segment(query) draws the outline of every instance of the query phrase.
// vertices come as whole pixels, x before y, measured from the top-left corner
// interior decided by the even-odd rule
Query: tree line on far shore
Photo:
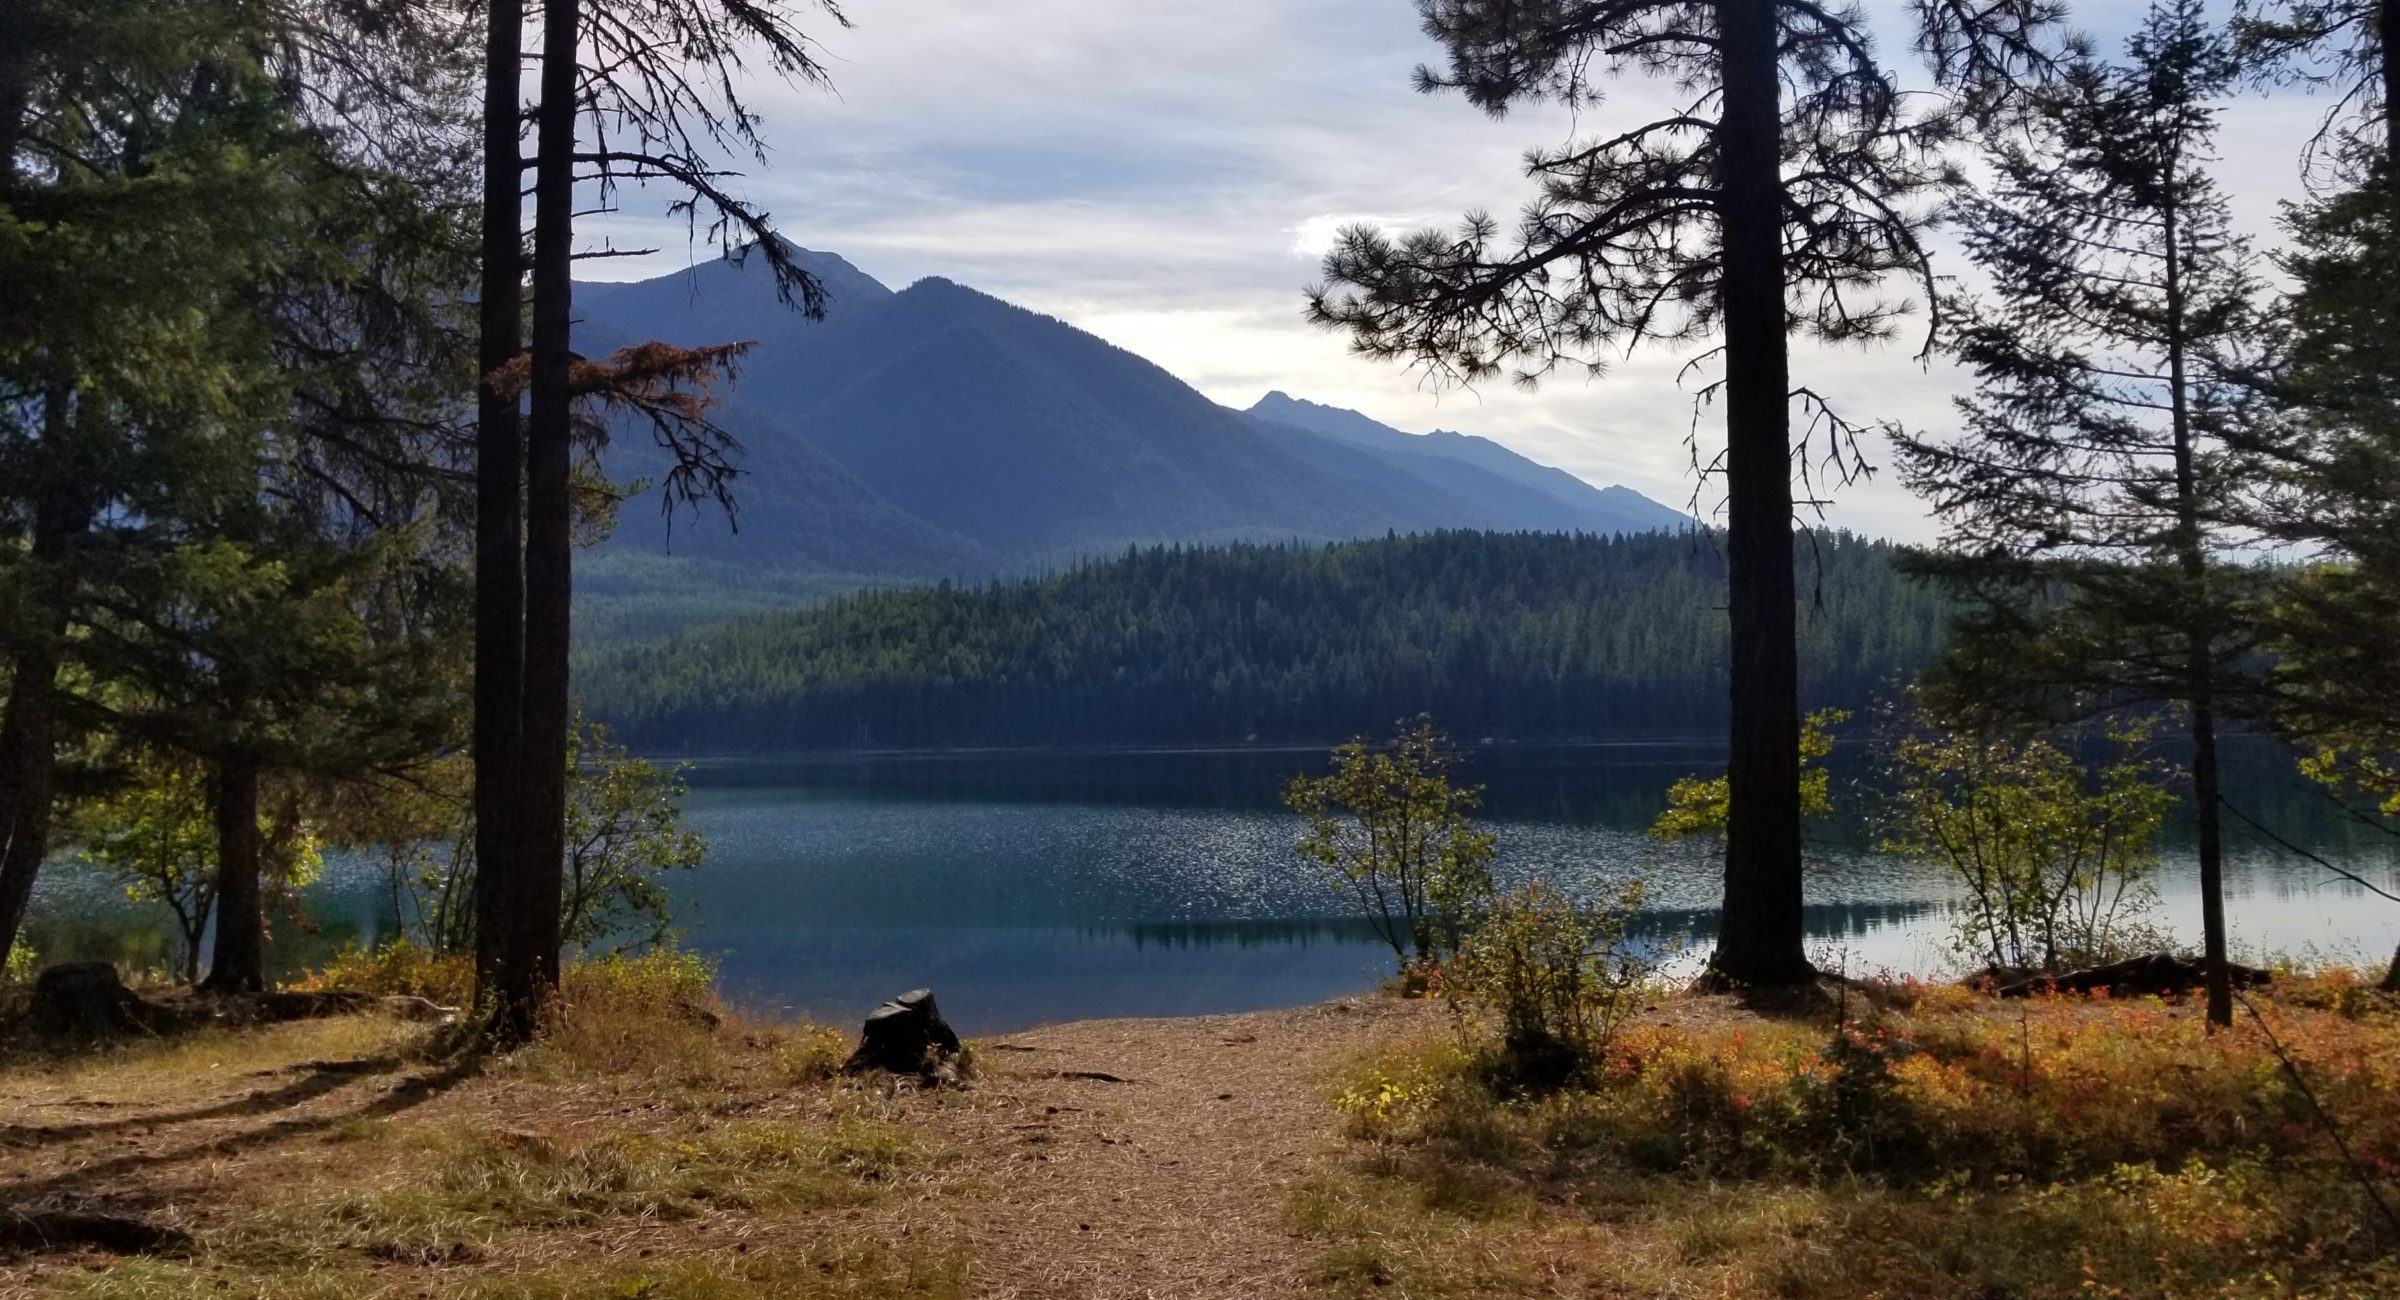
[[[1653,738],[1721,733],[1727,718],[1722,539],[1707,532],[1604,537],[1450,532],[1327,545],[1154,546],[1042,579],[969,589],[946,586],[856,594],[810,609],[702,627],[660,643],[597,655],[579,667],[578,688],[590,707],[640,749],[700,753],[817,749],[1334,741],[1424,709],[1465,737],[1528,740]],[[1896,545],[1829,531],[1800,563],[1809,599],[1799,618],[1809,699],[1860,709],[1932,660],[1945,618],[1942,596],[1896,572]]]

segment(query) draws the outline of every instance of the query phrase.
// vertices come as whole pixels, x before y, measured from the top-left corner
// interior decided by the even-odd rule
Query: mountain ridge
[[[1688,519],[1624,488],[1600,489],[1483,438],[1403,434],[1351,412],[1284,397],[1289,413],[1336,430],[1312,429],[1221,406],[1151,360],[1070,324],[941,276],[925,276],[896,291],[836,254],[789,246],[789,254],[828,286],[824,318],[812,321],[778,299],[762,259],[708,261],[652,280],[579,284],[577,347],[595,353],[639,337],[684,345],[752,341],[714,415],[744,446],[739,540],[721,523],[646,524],[633,504],[608,546],[611,553],[678,556],[840,580],[837,587],[979,580],[1147,544],[1336,540],[1448,529],[1614,534],[1689,527]],[[601,468],[619,481],[656,477],[656,457],[636,442],[608,450]],[[673,585],[674,565],[627,565],[658,589]],[[688,581],[703,588],[723,571],[698,567]]]

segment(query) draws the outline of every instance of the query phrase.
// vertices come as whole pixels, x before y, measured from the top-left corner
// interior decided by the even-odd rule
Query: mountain
[[[604,321],[637,336],[688,346],[743,340],[774,340],[797,334],[801,339],[824,332],[830,322],[847,322],[874,304],[892,296],[892,290],[837,255],[785,243],[786,251],[798,265],[816,276],[827,292],[825,321],[812,322],[778,298],[763,258],[711,258],[678,272],[640,282],[578,282],[574,289],[577,314],[586,321]]]
[[[1524,521],[1517,527],[1605,533],[1684,529],[1694,526],[1691,518],[1620,485],[1599,488],[1568,472],[1536,462],[1488,438],[1441,430],[1422,435],[1406,433],[1352,410],[1312,402],[1272,390],[1244,413],[1257,422],[1313,433],[1373,454],[1415,475],[1432,479],[1453,491]]]
[[[613,572],[645,574],[647,597],[674,593],[687,606],[723,585],[725,564],[754,570],[748,589],[762,592],[758,572],[803,576],[810,591],[1022,572],[1149,542],[1333,540],[1442,529],[1626,532],[1685,526],[1682,517],[1623,489],[1597,489],[1478,438],[1404,435],[1352,414],[1274,395],[1247,414],[1219,406],[1155,364],[1062,322],[939,277],[894,292],[836,255],[789,247],[829,288],[825,319],[812,322],[776,299],[763,259],[713,260],[647,282],[579,285],[577,348],[593,355],[640,337],[682,344],[753,341],[715,417],[743,443],[739,537],[717,518],[679,519],[671,532],[650,505],[634,501],[603,555],[674,555],[675,564],[618,562]],[[656,477],[664,461],[630,430],[603,466],[618,481]]]
[[[873,490],[898,507],[995,549],[1033,559],[1112,549],[1138,541],[1355,536],[1414,524],[1377,511],[1283,452],[1265,434],[1150,362],[1065,324],[937,277],[918,282],[796,349],[779,340],[761,345],[740,390],[748,400],[778,411]]]
[[[725,753],[835,748],[1324,742],[1388,727],[1392,719],[1429,709],[1460,737],[1544,740],[1722,734],[1729,663],[1719,536],[1697,532],[1607,536],[1449,531],[1335,544],[1147,548],[1038,579],[973,588],[951,585],[846,595],[821,606],[697,628],[659,644],[600,655],[577,673],[586,705],[639,748]],[[1895,572],[1892,545],[1829,532],[1804,564],[1812,595],[1798,617],[1804,694],[1812,706],[1863,708],[1934,654],[1945,622],[1942,595]]]

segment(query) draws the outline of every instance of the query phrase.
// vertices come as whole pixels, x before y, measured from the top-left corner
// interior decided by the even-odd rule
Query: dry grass
[[[1723,999],[1678,999],[1625,1034],[1589,1092],[1512,1102],[1492,1095],[1479,1049],[1436,1031],[1377,1047],[1343,1070],[1335,1089],[1351,1140],[1345,1155],[1294,1193],[1290,1221],[1319,1245],[1314,1281],[1329,1293],[1454,1297],[1559,1295],[1846,1297],[2285,1296],[2366,1297],[2400,1295],[2399,1235],[2384,1221],[2254,1024],[2208,1037],[2194,1008],[2150,1002],[1997,1003],[1946,989],[1881,989],[1863,1021],[1751,1016]],[[2400,1195],[2400,1011],[2338,974],[2301,983],[2261,1009],[2387,1201]]]
[[[2192,1008],[2149,1003],[1995,1004],[1958,991],[1894,985],[1847,1009],[1884,1033],[1844,1092],[1826,1003],[1804,1000],[1765,1016],[1722,998],[1665,998],[1626,1030],[1594,1091],[1550,1101],[1503,1101],[1438,1007],[1380,997],[1258,1015],[1069,1024],[981,1043],[971,1087],[936,1091],[834,1078],[842,1034],[736,1021],[707,996],[704,973],[671,962],[579,969],[550,1038],[507,1059],[462,1063],[425,1029],[371,1017],[310,1022],[0,1067],[0,1199],[18,1207],[106,1209],[189,1230],[197,1246],[185,1257],[126,1259],[58,1252],[0,1260],[0,1295],[334,1297],[974,1297],[1073,1300],[1331,1295],[1438,1297],[1931,1297],[2400,1295],[2400,1266],[2255,1036],[2200,1036]],[[2400,1025],[2389,1000],[2335,978],[2286,988],[2267,1015],[2386,1187],[2400,1171]]]
[[[1173,1020],[1102,1021],[1059,1026],[981,1044],[982,1073],[972,1091],[917,1098],[911,1114],[937,1140],[963,1153],[975,1190],[949,1205],[951,1233],[975,1260],[976,1295],[999,1298],[1268,1297],[1300,1294],[1311,1254],[1285,1223],[1282,1201],[1318,1164],[1331,1121],[1319,1083],[1331,1060],[1427,1019],[1427,1005],[1370,997],[1283,1012]]]
[[[20,1060],[0,1070],[0,1200],[19,1209],[118,1213],[190,1232],[195,1245],[181,1258],[122,1259],[61,1249],[0,1260],[0,1295],[195,1296],[963,1296],[968,1260],[937,1231],[903,1231],[959,1185],[953,1155],[906,1122],[901,1098],[831,1077],[844,1043],[828,1030],[741,1024],[727,1018],[689,966],[638,963],[577,968],[553,1033],[537,1046],[497,1061],[455,1056],[441,1031],[376,1017],[348,1017],[209,1034],[73,1058]]]
[[[14,1158],[0,1194],[21,1205],[110,1209],[190,1231],[198,1245],[186,1258],[118,1259],[58,1252],[0,1261],[0,1295],[348,1297],[1243,1297],[1299,1294],[1312,1253],[1284,1221],[1285,1190],[1310,1174],[1332,1120],[1319,1083],[1332,1058],[1425,1019],[1427,1007],[1380,998],[1257,1016],[1071,1024],[975,1045],[980,1065],[969,1089],[934,1091],[833,1077],[848,1044],[838,1032],[739,1022],[709,998],[703,969],[666,960],[576,969],[555,1028],[539,1045],[501,1060],[462,1065],[426,1030],[373,1018],[309,1022],[0,1070],[0,1119]]]

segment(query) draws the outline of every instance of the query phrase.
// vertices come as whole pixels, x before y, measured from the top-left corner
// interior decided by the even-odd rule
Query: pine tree
[[[2037,104],[2026,135],[2000,137],[1989,151],[1991,182],[1961,204],[1959,228],[1989,292],[1961,303],[1957,354],[1977,380],[1957,437],[1906,436],[1899,441],[1903,476],[1944,522],[1944,543],[1915,562],[1953,587],[1967,604],[1935,680],[1949,708],[2001,714],[2167,702],[2186,711],[2196,811],[2210,1022],[2229,1025],[2216,725],[2246,689],[2247,652],[2255,645],[2255,570],[2227,558],[2249,535],[2229,522],[2246,481],[2238,449],[2258,412],[2249,387],[2264,337],[2247,246],[2230,232],[2225,201],[2208,173],[2216,105],[2239,74],[2227,40],[2196,0],[2160,0],[2114,64],[2083,56]]]
[[[2290,326],[2289,346],[2270,388],[2280,416],[2257,447],[2273,486],[2253,510],[2253,522],[2302,562],[2288,567],[2274,605],[2272,722],[2285,737],[2322,755],[2311,772],[2336,790],[2357,789],[2388,809],[2400,786],[2386,779],[2400,750],[2400,677],[2389,648],[2400,639],[2400,203],[2390,179],[2379,175],[2360,186],[2291,210],[2292,244],[2281,263],[2292,285],[2284,315]],[[2400,992],[2400,952],[2396,952],[2383,984]]]
[[[60,754],[76,724],[67,674],[76,628],[93,592],[146,534],[198,499],[241,488],[246,444],[228,431],[273,408],[273,381],[261,361],[263,337],[247,295],[294,226],[293,187],[281,169],[298,143],[233,5],[132,3],[97,7],[37,1],[9,6],[10,39],[0,67],[0,284],[0,475],[0,651],[8,656],[10,693],[0,715],[0,947],[13,943],[51,838]]]
[[[0,632],[13,661],[3,736],[7,854],[0,864],[0,926],[12,938],[47,840],[59,750],[73,727],[174,731],[154,707],[227,666],[287,656],[296,624],[268,617],[240,641],[193,618],[227,593],[228,556],[282,582],[292,557],[387,533],[386,542],[435,540],[408,527],[442,514],[447,398],[462,375],[440,305],[458,270],[439,125],[414,120],[442,91],[441,51],[392,17],[336,4],[225,3],[32,10],[38,36],[20,134],[6,143],[17,185],[0,199],[11,315],[0,352],[1,523],[31,535],[23,548],[0,547],[0,574],[14,605]],[[188,729],[207,743],[182,747],[219,764],[219,793],[238,803],[252,785],[231,740],[251,718],[237,712],[228,726]],[[227,907],[252,909],[237,852]],[[411,698],[407,677],[382,684],[394,701]],[[226,822],[238,850],[246,823]]]
[[[2304,165],[2325,160],[2339,169],[2387,167],[2400,152],[2400,62],[2389,55],[2389,34],[2400,29],[2400,0],[2267,0],[2254,9],[2245,5],[2235,21],[2241,55],[2255,79],[2296,83],[2306,88],[2331,90],[2336,99],[2304,153]]]
[[[2303,571],[2278,602],[2276,651],[2282,664],[2276,721],[2285,734],[2332,751],[2380,756],[2370,764],[2350,763],[2351,774],[2392,768],[2388,756],[2400,748],[2400,721],[2392,718],[2388,648],[2400,634],[2400,553],[2395,553],[2392,503],[2400,487],[2400,346],[2395,346],[2393,303],[2400,298],[2400,65],[2390,52],[2391,34],[2400,30],[2400,0],[2280,0],[2244,14],[2239,26],[2245,52],[2261,59],[2260,77],[2331,90],[2337,98],[2303,157],[2304,168],[2328,156],[2350,185],[2292,212],[2292,364],[2274,387],[2287,416],[2282,431],[2262,449],[2283,487],[2264,513],[2264,526],[2279,540],[2321,562]],[[2400,993],[2400,950],[2396,950],[2381,985]],[[2366,782],[2379,798],[2391,795],[2380,779]]]
[[[1395,241],[1370,228],[1346,230],[1310,300],[1314,320],[1349,333],[1362,354],[1414,361],[1439,378],[1471,382],[1507,373],[1528,386],[1563,366],[1597,373],[1609,355],[1639,345],[1713,338],[1722,377],[1701,394],[1724,405],[1733,714],[1724,924],[1711,971],[1722,983],[1771,985],[1811,975],[1803,949],[1793,465],[1842,477],[1855,470],[1859,429],[1789,378],[1788,337],[1798,331],[1835,343],[1888,337],[1907,304],[1883,291],[1892,278],[1931,286],[1920,203],[1936,185],[1959,112],[1995,113],[2045,60],[2034,42],[2056,13],[2044,0],[1916,4],[1920,44],[1952,101],[1918,110],[1878,59],[1862,13],[1794,0],[1420,0],[1427,31],[1449,51],[1447,71],[1419,70],[1421,90],[1457,90],[1492,115],[1544,98],[1589,110],[1610,81],[1647,76],[1690,96],[1680,112],[1528,157],[1540,193],[1508,235],[1488,215],[1471,215],[1459,233],[1423,232]],[[1813,417],[1795,446],[1789,409],[1796,400]]]
[[[577,421],[578,373],[570,346],[577,185],[593,184],[607,205],[625,185],[663,184],[677,192],[669,212],[707,220],[706,235],[732,256],[766,260],[782,296],[812,316],[823,312],[823,288],[793,260],[764,213],[730,193],[707,154],[732,147],[765,157],[755,114],[738,98],[730,73],[757,51],[785,78],[821,84],[825,72],[781,0],[542,0],[541,77],[533,113],[531,307],[521,442],[514,436],[515,406],[502,410],[492,385],[517,347],[492,258],[517,259],[500,214],[522,211],[498,160],[523,174],[519,137],[498,125],[498,113],[518,113],[502,4],[492,11],[486,98],[485,287],[481,450],[490,458],[479,470],[478,758],[514,766],[514,777],[478,773],[477,824],[496,840],[478,877],[479,973],[495,1039],[518,1042],[531,1035],[558,975],[560,873],[564,870]],[[651,419],[651,426],[676,465],[669,505],[702,497],[728,503],[726,441],[706,420]],[[730,362],[735,352],[693,352],[664,388],[684,388],[701,377],[697,361]],[[521,444],[523,548],[509,535],[515,466]],[[627,375],[625,392],[660,380]],[[672,403],[647,412],[674,416]],[[839,8],[820,5],[839,24]]]

